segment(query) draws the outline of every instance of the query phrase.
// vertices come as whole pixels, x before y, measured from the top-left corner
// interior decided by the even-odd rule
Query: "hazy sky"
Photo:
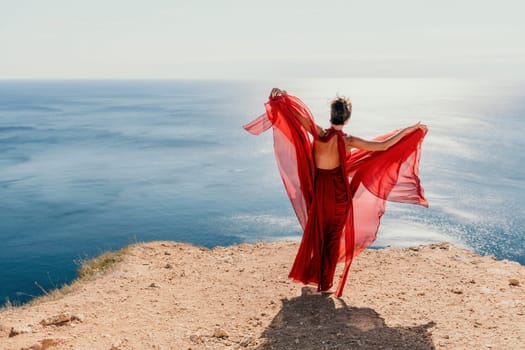
[[[525,79],[525,2],[516,0],[455,0],[427,1],[395,0],[323,1],[177,0],[0,0],[0,78],[249,78],[302,77],[493,77]]]

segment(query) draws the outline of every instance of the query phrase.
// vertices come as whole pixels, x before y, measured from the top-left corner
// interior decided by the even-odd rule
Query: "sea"
[[[417,245],[445,241],[465,247],[483,255],[525,263],[525,81],[499,81],[479,79],[397,79],[362,78],[352,79],[231,80],[0,80],[0,303],[22,304],[74,280],[81,263],[95,256],[133,243],[157,240],[174,240],[212,248],[256,241],[300,240],[301,230],[284,190],[275,162],[271,131],[255,137],[241,127],[264,112],[264,103],[272,87],[277,86],[302,99],[312,111],[319,125],[328,127],[329,101],[337,95],[349,96],[353,104],[352,118],[344,131],[368,139],[420,121],[428,125],[429,131],[423,145],[420,176],[430,208],[389,202],[374,248]]]

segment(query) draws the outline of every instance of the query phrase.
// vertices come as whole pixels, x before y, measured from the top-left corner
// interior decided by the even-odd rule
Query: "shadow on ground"
[[[302,296],[290,299],[282,299],[282,308],[262,335],[264,342],[257,350],[282,349],[320,350],[326,349],[436,349],[427,330],[436,324],[432,323],[413,327],[388,327],[378,313],[369,308],[348,307],[343,300],[325,296],[315,293],[308,287],[304,287]]]

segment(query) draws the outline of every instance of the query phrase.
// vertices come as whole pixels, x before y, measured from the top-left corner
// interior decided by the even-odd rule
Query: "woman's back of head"
[[[350,118],[352,109],[352,105],[349,99],[343,96],[339,97],[339,96],[331,101],[331,113],[330,122],[334,125],[343,125]]]

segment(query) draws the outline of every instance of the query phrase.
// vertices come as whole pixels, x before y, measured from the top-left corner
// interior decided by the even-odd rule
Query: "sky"
[[[525,79],[525,2],[516,0],[423,0],[369,1],[338,0],[299,1],[203,0],[88,0],[0,0],[0,79],[212,79],[374,77],[468,77]]]

